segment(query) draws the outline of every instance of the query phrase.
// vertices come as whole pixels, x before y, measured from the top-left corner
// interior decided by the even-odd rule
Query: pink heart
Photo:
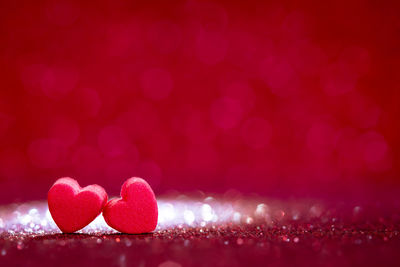
[[[80,187],[77,181],[71,178],[59,178],[50,189],[48,193],[48,202],[49,210],[55,222],[62,232],[67,233],[71,233],[79,230],[83,228],[95,219],[101,212],[104,206],[107,202],[107,194],[101,186],[97,185],[90,185],[83,188]]]
[[[121,232],[133,234],[146,233],[153,231],[157,227],[158,213],[158,208],[155,196],[149,184],[143,179],[134,177],[127,180],[123,185],[121,189],[121,198],[113,199],[106,204],[103,211],[103,215],[105,220],[109,226]]]

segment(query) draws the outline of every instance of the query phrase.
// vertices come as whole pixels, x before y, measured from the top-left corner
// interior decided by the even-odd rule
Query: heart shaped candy
[[[101,212],[107,201],[107,195],[104,189],[98,185],[90,185],[83,188],[80,187],[77,181],[71,178],[59,178],[50,189],[48,193],[48,202],[49,210],[55,222],[62,232],[67,233],[71,233],[80,230],[96,218]]]
[[[109,226],[121,232],[133,234],[146,233],[153,231],[156,227],[158,218],[158,208],[155,196],[149,184],[143,179],[134,177],[127,180],[123,185],[121,189],[121,198],[113,199],[107,203],[103,210],[103,215],[105,220]]]

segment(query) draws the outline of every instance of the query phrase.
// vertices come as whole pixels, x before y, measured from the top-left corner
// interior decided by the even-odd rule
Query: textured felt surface
[[[130,178],[122,185],[121,192],[121,198],[113,199],[106,204],[103,211],[104,218],[108,225],[121,232],[134,234],[151,232],[156,228],[158,217],[158,208],[156,199],[153,191],[148,183],[144,180],[140,178]]]
[[[97,185],[90,185],[83,188],[80,187],[77,181],[71,178],[59,178],[50,189],[48,193],[48,202],[49,210],[55,222],[62,232],[67,233],[71,233],[81,229],[94,220],[101,212],[108,199],[107,194],[101,186]]]

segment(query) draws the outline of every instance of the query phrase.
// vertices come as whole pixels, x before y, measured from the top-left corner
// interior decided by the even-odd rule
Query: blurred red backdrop
[[[275,195],[325,195],[399,189],[400,115],[400,22],[398,1],[265,1],[131,1],[101,0],[95,4],[82,1],[0,1],[0,185],[2,202],[45,198],[48,189],[58,176],[73,176],[82,184],[97,183],[105,187],[109,194],[118,194],[120,186],[125,179],[132,176],[142,176],[148,180],[158,194],[170,190],[224,192],[229,189]]]

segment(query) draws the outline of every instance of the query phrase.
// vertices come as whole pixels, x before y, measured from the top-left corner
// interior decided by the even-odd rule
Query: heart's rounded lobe
[[[148,183],[144,180],[140,178],[135,177],[127,180],[123,185],[121,189],[121,198],[113,199],[107,203],[103,210],[103,215],[105,220],[109,226],[121,232],[126,233],[133,234],[146,233],[154,231],[157,225],[158,217],[158,208],[156,199],[153,191]]]
[[[48,204],[49,210],[53,219],[62,232],[67,233],[71,233],[79,230],[83,228],[95,219],[101,212],[107,201],[107,193],[100,185],[91,185],[81,188],[76,180],[67,177],[65,178],[61,178],[56,181],[50,189],[48,193]]]

